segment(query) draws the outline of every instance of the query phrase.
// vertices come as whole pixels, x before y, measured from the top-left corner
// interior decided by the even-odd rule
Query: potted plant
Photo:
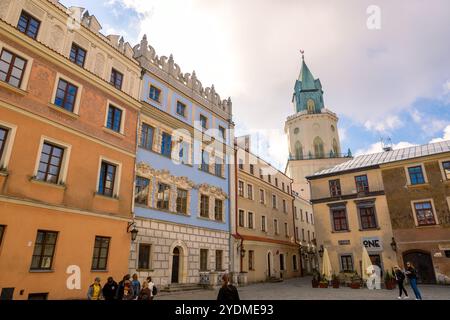
[[[350,287],[353,289],[359,289],[361,286],[361,279],[356,271],[352,276],[351,279]]]
[[[338,276],[335,274],[333,274],[332,277],[332,287],[335,288],[339,288],[340,284],[340,282]]]
[[[318,288],[319,286],[320,277],[318,273],[316,272],[313,273],[312,286],[314,288]]]
[[[394,277],[392,276],[388,270],[386,270],[385,272],[384,281],[385,283],[385,287],[387,290],[391,290],[395,289],[396,285],[396,281]]]
[[[319,283],[319,287],[322,288],[328,288],[328,284],[329,284],[327,279],[326,278],[324,274],[323,274]]]

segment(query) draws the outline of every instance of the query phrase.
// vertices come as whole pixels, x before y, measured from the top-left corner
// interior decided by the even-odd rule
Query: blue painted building
[[[137,273],[142,280],[151,275],[154,282],[161,285],[192,284],[217,284],[222,274],[230,269],[229,243],[230,239],[230,215],[234,186],[232,168],[228,164],[233,156],[231,106],[231,100],[221,100],[214,87],[204,88],[194,73],[182,73],[172,57],[158,57],[144,36],[140,44],[134,48],[134,55],[143,68],[141,94],[142,108],[139,123],[134,214],[138,235],[132,246],[130,257],[130,273]]]

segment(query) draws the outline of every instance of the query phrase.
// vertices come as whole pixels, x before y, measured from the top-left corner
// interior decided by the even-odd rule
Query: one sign
[[[365,246],[368,251],[381,251],[383,250],[383,246],[382,241],[380,237],[362,237],[361,240],[363,246]]]
[[[338,244],[341,245],[350,245],[350,240],[338,240]]]

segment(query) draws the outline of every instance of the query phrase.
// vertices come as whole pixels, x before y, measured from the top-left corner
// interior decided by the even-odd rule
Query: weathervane
[[[304,61],[304,50],[301,49],[300,52],[302,54],[302,58]]]

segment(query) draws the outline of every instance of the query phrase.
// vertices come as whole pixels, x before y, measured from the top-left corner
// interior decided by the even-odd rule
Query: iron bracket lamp
[[[139,232],[137,228],[136,229],[136,224],[133,220],[133,222],[129,222],[127,228],[127,233],[131,233],[131,237],[132,241],[135,241],[137,237],[138,232]]]

